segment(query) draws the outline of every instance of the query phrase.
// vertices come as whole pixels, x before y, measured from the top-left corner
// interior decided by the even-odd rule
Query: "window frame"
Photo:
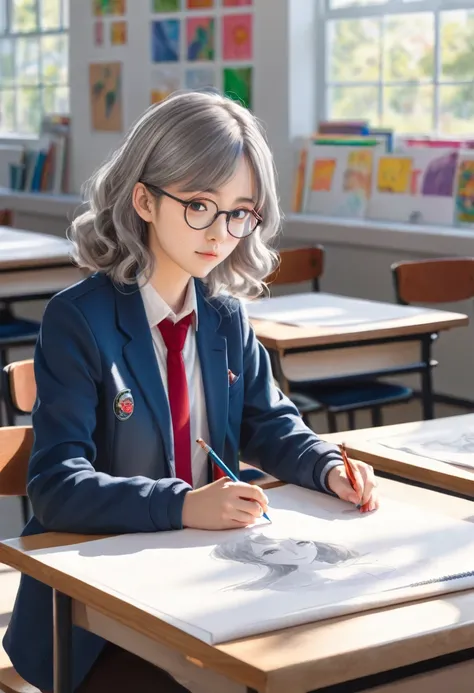
[[[425,84],[433,87],[432,120],[432,130],[423,132],[404,132],[403,136],[440,135],[462,139],[467,136],[454,133],[440,132],[440,87],[474,84],[474,79],[458,80],[442,79],[441,40],[441,16],[443,12],[469,10],[474,11],[474,3],[470,0],[392,0],[369,5],[356,5],[340,8],[332,9],[330,0],[317,0],[318,8],[316,62],[317,66],[316,95],[316,113],[318,122],[329,119],[329,88],[334,87],[377,86],[377,104],[378,118],[382,119],[383,111],[384,86],[416,86]],[[338,81],[329,79],[329,23],[336,20],[360,19],[412,14],[432,13],[434,17],[433,79],[427,80],[384,80],[383,75],[383,55],[380,55],[381,67],[378,81]],[[387,127],[380,124],[371,123],[375,127]],[[383,33],[380,52],[383,53]]]
[[[45,109],[45,88],[62,88],[69,89],[69,68],[67,71],[66,80],[55,83],[45,82],[43,78],[43,53],[41,43],[42,37],[66,36],[68,41],[70,32],[69,21],[69,0],[59,0],[60,10],[59,20],[60,24],[58,28],[41,28],[41,4],[43,0],[34,0],[36,17],[36,28],[31,31],[13,31],[13,6],[16,0],[0,0],[0,14],[4,10],[3,16],[0,21],[0,40],[15,41],[19,39],[26,39],[37,40],[39,44],[38,53],[38,83],[31,85],[23,85],[18,82],[18,74],[14,51],[13,77],[11,85],[4,87],[0,84],[0,92],[13,92],[14,96],[15,122],[16,129],[12,131],[0,129],[0,140],[35,139],[40,135],[40,131],[36,132],[18,130],[18,91],[22,89],[37,89],[39,97],[40,124],[47,111]]]

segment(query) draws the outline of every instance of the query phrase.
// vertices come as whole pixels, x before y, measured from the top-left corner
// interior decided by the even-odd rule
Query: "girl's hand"
[[[183,506],[182,515],[183,527],[210,530],[217,530],[243,527],[253,524],[267,511],[268,499],[260,487],[240,482],[234,482],[225,477],[201,488],[190,491],[186,494]]]
[[[377,485],[373,468],[369,465],[360,461],[352,460],[357,484],[356,490],[353,489],[346,475],[344,465],[334,467],[329,473],[326,480],[326,486],[332,491],[341,499],[361,506],[361,511],[366,512],[378,509],[379,505],[379,500],[376,487]]]

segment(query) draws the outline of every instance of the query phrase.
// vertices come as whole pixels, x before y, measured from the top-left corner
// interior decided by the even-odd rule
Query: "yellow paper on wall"
[[[381,157],[379,161],[377,180],[377,185],[379,192],[386,192],[402,194],[409,192],[410,183],[412,172],[412,160],[407,157]]]

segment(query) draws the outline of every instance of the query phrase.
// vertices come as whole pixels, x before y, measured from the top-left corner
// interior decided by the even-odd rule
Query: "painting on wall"
[[[110,62],[108,63],[92,63],[89,67],[89,83],[92,129],[96,131],[104,131],[119,132],[123,130],[122,83],[122,62]]]
[[[152,13],[159,13],[176,12],[181,9],[180,4],[180,0],[152,0],[151,9]]]
[[[152,60],[155,62],[179,62],[180,32],[180,21],[173,19],[168,20],[160,20],[151,22],[151,31],[152,35],[151,44]]]
[[[252,67],[244,67],[240,68],[224,68],[224,93],[229,97],[240,102],[248,108],[252,107]]]
[[[214,36],[215,20],[211,17],[193,17],[187,19],[187,57],[189,61],[210,61],[214,60]]]
[[[175,91],[180,89],[181,83],[180,67],[172,65],[174,66],[165,67],[158,69],[154,69],[151,76],[151,82],[150,103],[158,103],[162,101]]]
[[[253,15],[249,14],[240,14],[238,15],[228,15],[223,17],[223,56],[224,60],[252,60],[252,29]]]

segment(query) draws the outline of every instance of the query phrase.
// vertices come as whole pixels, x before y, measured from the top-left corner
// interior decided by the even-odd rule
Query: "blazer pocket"
[[[243,385],[243,379],[241,374],[240,374],[238,375],[237,375],[233,382],[229,385],[229,398],[234,397],[235,393],[241,390]]]

